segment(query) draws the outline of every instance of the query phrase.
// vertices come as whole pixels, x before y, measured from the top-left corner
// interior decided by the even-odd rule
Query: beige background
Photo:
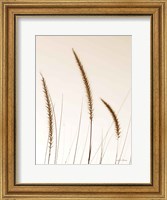
[[[74,48],[78,55],[83,65],[89,79],[91,87],[93,93],[94,105],[93,134],[93,140],[92,157],[94,156],[101,142],[102,132],[104,137],[108,129],[112,123],[112,118],[102,103],[99,98],[101,97],[107,101],[117,113],[118,111],[128,93],[128,96],[119,114],[119,118],[121,129],[121,136],[119,146],[119,155],[121,154],[121,150],[126,136],[127,129],[131,115],[131,36],[36,36],[36,164],[43,164],[45,153],[48,133],[47,116],[45,105],[45,101],[42,87],[40,73],[42,73],[46,80],[50,94],[54,103],[58,125],[59,125],[61,100],[63,94],[63,115],[62,128],[60,140],[60,146],[58,160],[59,164],[63,164],[67,161],[68,164],[72,164],[75,146],[76,136],[79,120],[82,98],[83,100],[83,112],[80,135],[77,155],[76,158],[76,164],[80,163],[81,157],[86,139],[89,122],[89,118],[87,110],[87,99],[85,94],[85,90],[79,70],[72,52],[72,48]],[[114,125],[108,134],[104,148],[108,147],[103,160],[103,164],[113,164],[115,161],[116,147],[116,139],[115,135],[110,139],[111,135],[114,134]],[[131,153],[131,130],[129,130],[127,141],[125,148],[122,164],[129,164]],[[82,164],[86,164],[87,160],[89,143],[87,142]],[[93,160],[91,164],[98,164],[100,157],[100,150]],[[53,163],[54,157],[54,145],[50,163]],[[70,147],[74,139],[74,146]],[[71,153],[69,153],[71,147]]]

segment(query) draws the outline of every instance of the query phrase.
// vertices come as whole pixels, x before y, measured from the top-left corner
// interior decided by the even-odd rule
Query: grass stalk
[[[59,126],[58,139],[57,149],[56,162],[58,162],[58,155],[60,143],[61,133],[62,117],[63,117],[63,93],[62,95],[61,106],[61,110],[60,119]]]
[[[90,122],[90,140],[89,144],[90,142],[89,149],[89,153],[88,160],[88,164],[90,164],[91,155],[92,147],[92,119]]]
[[[101,100],[106,107],[110,113],[113,119],[115,126],[116,134],[118,139],[120,136],[120,127],[119,123],[118,118],[115,112],[107,102],[102,99]]]
[[[41,73],[42,80],[43,90],[45,96],[45,100],[47,112],[48,118],[48,124],[49,128],[48,135],[48,144],[49,152],[48,159],[48,163],[49,165],[51,155],[51,151],[53,142],[53,112],[51,102],[51,100],[48,89],[45,79]]]
[[[102,156],[103,158],[106,152],[110,142],[115,133],[113,133],[110,137],[107,143],[105,150],[103,152],[103,156]]]
[[[130,118],[127,129],[125,138],[121,152],[120,157],[118,161],[118,165],[119,164],[123,154],[125,146],[127,139],[128,135],[131,122],[131,116]]]
[[[103,154],[103,131],[102,131],[101,144],[101,150],[100,159],[100,163],[98,164],[102,164]]]
[[[119,138],[117,138],[117,146],[116,151],[115,164],[117,164],[118,155],[119,143]]]
[[[47,153],[48,147],[49,137],[48,137],[46,146],[45,155],[44,164],[46,164],[47,157]]]
[[[72,50],[75,58],[81,74],[83,82],[85,87],[88,103],[89,118],[90,120],[90,135],[89,150],[88,160],[88,164],[90,164],[91,153],[92,149],[92,129],[93,113],[93,101],[92,94],[88,78],[87,77],[86,73],[81,62],[79,58],[73,48]]]
[[[51,102],[53,109],[53,116],[54,120],[55,124],[54,122],[55,126],[55,155],[54,164],[57,164],[57,161],[56,157],[57,153],[57,125],[56,118],[55,109],[53,104],[52,101]]]
[[[72,148],[74,144],[75,138],[77,137],[77,133],[76,132],[75,136],[74,136],[70,147],[69,150],[65,163],[66,165],[67,163],[71,153]]]
[[[118,118],[115,112],[112,108],[107,102],[102,99],[101,100],[108,110],[111,115],[112,116],[115,127],[116,134],[117,138],[117,145],[116,154],[115,163],[116,165],[118,155],[118,151],[119,141],[121,131],[120,133],[120,127],[119,123]]]
[[[85,142],[82,154],[80,162],[81,165],[82,163],[83,157],[85,152],[87,140],[88,140],[89,131],[89,127],[88,126],[88,130]]]
[[[77,137],[76,145],[75,150],[73,162],[74,165],[75,163],[75,162],[77,151],[79,139],[80,133],[81,122],[82,116],[83,102],[83,98],[82,100],[81,107],[80,116],[78,128]]]
[[[65,145],[65,140],[66,132],[64,132],[63,142],[62,147],[63,147],[62,152],[62,157],[61,164],[63,164],[64,157]]]

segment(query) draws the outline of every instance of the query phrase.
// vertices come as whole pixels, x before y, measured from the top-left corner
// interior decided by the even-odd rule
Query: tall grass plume
[[[101,100],[106,107],[110,113],[113,119],[115,125],[115,129],[117,138],[117,145],[116,154],[115,163],[116,165],[118,154],[118,144],[121,132],[120,131],[120,126],[118,118],[115,112],[112,108],[107,102],[102,99]]]
[[[48,161],[48,165],[50,161],[51,151],[53,143],[53,110],[51,101],[47,85],[45,79],[41,73],[42,81],[43,91],[45,96],[45,100],[47,112],[48,118],[48,128],[49,126],[48,130],[49,128],[48,137],[48,146],[49,150]]]
[[[74,55],[78,66],[82,77],[83,82],[85,87],[88,103],[88,107],[90,122],[90,141],[89,148],[88,163],[89,165],[90,161],[92,148],[92,130],[93,114],[93,101],[92,94],[89,81],[87,77],[86,73],[81,62],[79,58],[73,48],[72,50]]]
[[[112,108],[107,102],[102,99],[101,100],[106,107],[110,113],[113,119],[115,125],[116,135],[118,139],[120,136],[120,132],[121,134],[120,129],[120,127],[118,118],[115,112]]]

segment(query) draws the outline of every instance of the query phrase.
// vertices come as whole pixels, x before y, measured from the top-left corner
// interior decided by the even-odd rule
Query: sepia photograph
[[[71,36],[37,35],[35,43],[36,47],[36,141],[36,165],[87,165],[91,164],[100,165],[120,165],[124,164],[129,165],[133,163],[132,154],[132,147],[131,140],[132,136],[131,129],[131,82],[132,38],[130,35],[92,36]]]

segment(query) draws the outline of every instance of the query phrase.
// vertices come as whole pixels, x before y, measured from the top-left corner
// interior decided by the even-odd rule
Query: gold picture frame
[[[167,42],[166,37],[166,24],[167,0],[119,0],[97,0],[93,1],[83,0],[68,0],[64,1],[54,0],[0,0],[1,12],[1,28],[0,32],[1,44],[1,51],[0,55],[1,65],[1,71],[0,75],[1,85],[1,110],[0,153],[1,199],[47,199],[51,198],[58,199],[144,199],[167,199],[167,171],[167,148],[165,147],[167,144],[166,136],[167,132],[166,120],[167,114],[167,92],[166,77],[167,79],[166,60],[166,55],[165,51]],[[15,97],[15,36],[16,32],[15,27],[15,20],[17,15],[137,15],[147,15],[151,16],[152,25],[151,30],[151,39],[152,43],[151,48],[151,69],[152,73],[151,82],[151,89],[152,93],[151,98],[151,135],[152,173],[151,175],[152,179],[151,184],[140,184],[104,185],[84,185],[80,184],[68,185],[55,185],[39,184],[33,185],[29,184],[19,185],[15,184]]]

